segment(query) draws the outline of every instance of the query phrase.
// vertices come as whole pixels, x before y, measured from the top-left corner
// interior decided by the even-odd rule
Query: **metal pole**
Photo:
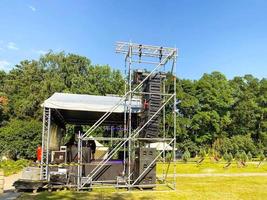
[[[165,140],[166,136],[165,123],[166,125],[165,117],[166,111],[164,106],[163,111],[163,132],[164,144],[163,148],[165,149]],[[163,161],[165,164],[166,158],[166,153],[164,150],[163,155]],[[163,93],[165,94],[165,80],[163,80]],[[166,98],[164,94],[163,99],[164,103]]]
[[[128,115],[128,185],[132,184],[131,183],[131,144],[132,146],[131,135],[132,124],[131,122],[132,118],[131,114],[132,110],[131,106],[132,102],[132,71],[131,67],[132,61],[132,47],[130,44],[129,49],[129,66],[128,70],[129,70],[128,84],[129,88],[128,105],[129,114]],[[129,190],[131,189],[129,188],[128,188]]]
[[[110,126],[111,130],[111,148],[113,145],[113,132],[114,134],[113,126]]]
[[[47,134],[47,138],[46,153],[46,176],[48,181],[50,180],[49,173],[49,165],[48,167],[49,161],[49,154],[50,134],[51,118],[51,110],[49,107],[48,112],[48,119]]]
[[[127,102],[127,98],[125,98],[124,105],[124,127],[123,134],[124,134],[123,136],[126,141],[127,135],[127,110],[128,110],[126,102]],[[126,144],[124,144],[123,149],[123,177],[126,173]],[[126,55],[125,58],[125,82],[124,91],[125,95],[124,93],[125,97],[127,93],[127,77],[126,79],[127,75],[127,63],[128,55]]]
[[[174,166],[174,170],[173,174],[174,184],[173,184],[176,191],[176,155],[175,151],[176,145],[176,52],[173,59],[174,73],[174,103],[173,110],[174,108],[173,112],[174,126],[174,131],[173,136],[174,140],[173,149],[173,158]]]
[[[79,191],[81,184],[81,169],[80,167],[81,163],[80,159],[81,155],[81,135],[79,130],[78,137],[78,170],[77,185],[78,185],[77,190]]]

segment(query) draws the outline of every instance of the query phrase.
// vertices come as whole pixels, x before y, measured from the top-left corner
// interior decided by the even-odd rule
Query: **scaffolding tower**
[[[125,54],[125,94],[116,105],[115,105],[98,120],[83,134],[79,134],[78,143],[78,167],[77,190],[99,187],[118,187],[130,189],[138,187],[145,187],[139,181],[146,172],[153,166],[155,166],[156,161],[163,155],[163,161],[166,167],[163,172],[162,177],[158,177],[158,182],[150,186],[153,187],[160,185],[167,185],[169,188],[176,189],[176,157],[175,153],[176,141],[176,71],[177,49],[175,48],[138,44],[130,42],[116,42],[115,53]],[[88,140],[95,130],[122,104],[124,104],[124,137],[120,138],[111,138],[116,144],[114,148],[108,152],[107,158],[100,161],[94,169],[86,176],[82,176],[82,167],[83,165],[82,156],[83,141]],[[161,97],[161,103],[154,112],[150,114],[148,118],[137,126],[133,125],[132,116],[132,103],[134,96],[155,95]],[[107,185],[93,179],[104,167],[107,162],[120,150],[123,150],[124,164],[123,162],[124,173],[118,179],[115,185]],[[146,168],[138,176],[134,176],[134,168],[133,164],[137,148],[148,146],[152,142],[159,141],[163,142],[164,146],[150,162]],[[142,133],[145,129],[153,120],[158,115],[162,115],[160,136],[148,137]],[[158,74],[167,76],[160,85],[160,91],[147,91],[141,90],[145,83]],[[166,131],[166,117],[167,109],[171,114],[173,133]],[[142,80],[138,83],[134,82],[134,72],[141,69],[144,71]],[[167,160],[164,155],[168,144],[172,147],[171,158]],[[111,137],[98,137],[97,140],[110,141]],[[173,163],[173,170],[171,173],[169,170],[170,163]],[[43,149],[46,149],[45,142],[43,142]],[[45,177],[47,170],[43,169]],[[49,117],[49,111],[45,114]],[[46,134],[46,128],[42,132]],[[43,122],[47,125],[47,120]],[[168,80],[168,87],[166,83]]]

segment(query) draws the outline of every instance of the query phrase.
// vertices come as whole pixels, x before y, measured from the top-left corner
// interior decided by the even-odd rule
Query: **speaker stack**
[[[150,118],[160,109],[161,105],[161,101],[162,101],[160,93],[161,91],[161,79],[162,81],[161,75],[157,73],[158,74],[152,74],[149,78],[144,84],[143,91],[150,94],[147,94],[143,95],[144,108],[143,117],[143,123],[145,123],[150,119],[151,119],[149,123],[145,126],[140,136],[144,138],[154,138],[158,137],[160,120],[161,119],[159,111],[152,119]]]
[[[155,158],[156,156],[156,149],[154,148],[150,148],[140,147],[136,149],[136,156],[134,170],[134,180],[135,180],[139,177],[138,182],[137,180],[136,185],[142,185],[141,188],[153,188],[153,185],[156,184],[156,163],[153,163],[150,167],[150,165]],[[138,176],[143,175],[140,177]]]

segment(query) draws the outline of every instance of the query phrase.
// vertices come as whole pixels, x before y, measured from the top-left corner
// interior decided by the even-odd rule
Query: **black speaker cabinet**
[[[139,180],[136,183],[136,185],[142,185],[141,188],[153,188],[153,185],[156,184],[156,162],[152,164],[151,164],[154,159],[155,159],[156,155],[156,149],[154,148],[149,148],[141,147],[136,149],[136,156],[134,170],[134,177],[133,175],[134,181],[137,179]]]

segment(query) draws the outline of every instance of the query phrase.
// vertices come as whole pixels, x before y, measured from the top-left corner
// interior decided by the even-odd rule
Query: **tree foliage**
[[[19,158],[35,158],[36,156],[35,151],[37,147],[38,144],[40,144],[41,138],[42,123],[38,121],[34,120],[27,121],[23,120],[19,120],[13,119],[5,126],[1,128],[0,129],[0,145],[1,153],[4,153],[9,156],[9,157],[14,159]]]
[[[38,61],[34,60],[30,61],[23,61],[7,74],[6,77],[3,91],[7,94],[10,101],[10,112],[12,116],[22,119],[37,118],[42,117],[40,105],[44,102],[43,101],[56,92],[62,92],[84,94],[97,94],[101,95],[112,94],[122,94],[124,83],[123,79],[119,71],[113,70],[108,66],[92,65],[89,59],[78,55],[61,53],[55,54],[51,52],[46,55],[41,57]]]
[[[229,81],[221,72],[213,72],[210,74],[205,74],[198,80],[189,80],[177,78],[177,86],[176,90],[177,98],[177,117],[176,122],[177,148],[184,152],[188,151],[191,156],[197,155],[202,149],[212,149],[214,155],[221,157],[225,154],[237,155],[241,152],[249,153],[253,156],[258,156],[262,151],[265,155],[267,151],[267,82],[266,78],[260,80],[250,75],[246,75],[243,77],[235,77]],[[103,95],[110,94],[122,94],[124,91],[124,80],[119,70],[113,70],[107,65],[93,65],[88,58],[74,54],[58,53],[50,52],[36,60],[26,60],[22,61],[9,72],[0,71],[0,130],[1,136],[7,141],[1,141],[0,154],[9,149],[13,151],[15,147],[22,148],[23,144],[13,147],[12,134],[16,136],[15,140],[27,140],[26,132],[30,131],[30,126],[33,130],[28,137],[34,141],[33,148],[40,140],[39,136],[40,132],[40,123],[42,116],[41,104],[46,99],[56,92]],[[172,135],[174,129],[172,121],[173,121],[172,108],[166,108],[166,126],[167,134]],[[22,151],[19,149],[16,153],[24,157],[32,157],[35,152],[31,149]],[[166,86],[171,92],[174,88],[169,85],[173,77],[168,73]]]
[[[239,151],[249,152],[254,156],[258,155],[261,150],[267,152],[267,79],[259,80],[251,75],[246,75],[243,77],[236,77],[231,80],[227,80],[225,76],[217,71],[210,74],[204,74],[200,79],[195,81],[180,79],[177,80],[177,98],[179,101],[177,108],[178,112],[177,117],[177,142],[182,150],[185,145],[191,153],[199,152],[199,148],[203,147],[213,148],[222,157],[226,152],[234,155]]]
[[[107,65],[102,66],[98,65],[92,65],[89,59],[85,57],[73,54],[57,53],[51,52],[41,57],[39,60],[24,60],[14,67],[11,71],[7,73],[0,71],[0,133],[1,137],[0,144],[0,154],[8,152],[12,156],[18,156],[28,158],[35,158],[35,153],[36,145],[41,142],[40,134],[41,130],[42,109],[40,104],[46,99],[56,92],[62,92],[84,94],[94,94],[98,95],[115,94],[122,94],[124,91],[124,81],[121,74],[118,70],[113,70]]]

